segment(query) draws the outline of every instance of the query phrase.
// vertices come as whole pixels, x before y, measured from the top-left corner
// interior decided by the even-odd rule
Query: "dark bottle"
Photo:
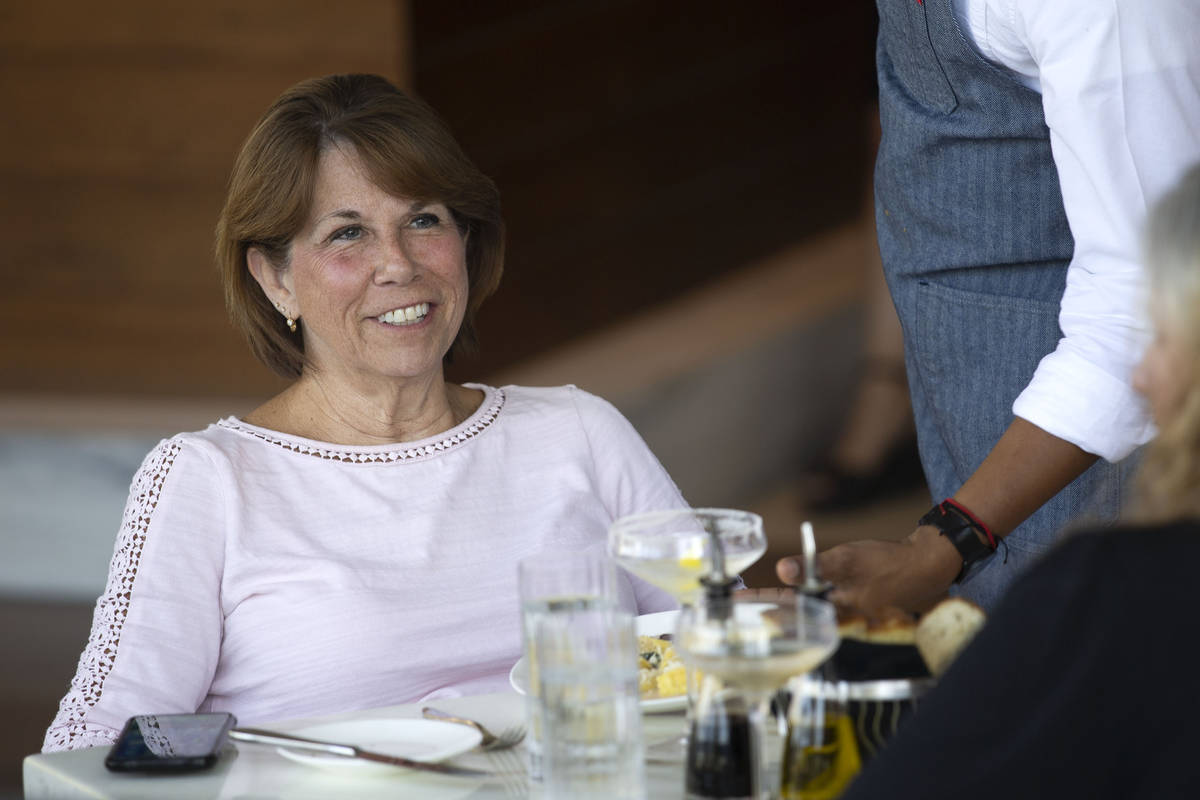
[[[754,787],[757,763],[753,733],[742,698],[735,695],[723,697],[715,679],[705,676],[689,738],[685,771],[685,784],[688,798],[751,798],[755,796]]]
[[[688,797],[706,800],[753,800],[757,795],[758,751],[744,696],[726,688],[721,680],[710,674],[699,675],[700,685],[693,710],[685,770],[685,788]],[[713,530],[713,572],[699,580],[704,589],[703,612],[708,621],[728,626],[732,621],[733,610],[732,603],[734,580],[725,574],[724,555],[718,531]]]

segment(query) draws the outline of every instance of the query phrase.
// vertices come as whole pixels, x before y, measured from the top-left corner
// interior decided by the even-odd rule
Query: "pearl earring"
[[[277,302],[276,301],[275,306],[280,313],[285,317],[285,322],[291,333],[296,333],[297,329],[296,321],[283,308],[281,303]]]

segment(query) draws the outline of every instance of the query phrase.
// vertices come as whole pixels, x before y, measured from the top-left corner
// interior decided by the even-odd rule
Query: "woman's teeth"
[[[377,318],[380,322],[395,325],[402,326],[421,321],[429,312],[429,303],[419,303],[414,305],[396,309],[385,313]]]

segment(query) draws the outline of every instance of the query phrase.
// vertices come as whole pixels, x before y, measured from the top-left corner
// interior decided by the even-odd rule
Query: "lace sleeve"
[[[152,514],[157,505],[163,484],[180,448],[177,440],[164,440],[147,456],[132,483],[113,557],[110,564],[106,590],[97,602],[89,640],[80,660],[69,691],[61,702],[57,715],[45,735],[43,752],[75,749],[112,743],[119,733],[118,729],[88,721],[89,713],[98,702],[115,660]]]

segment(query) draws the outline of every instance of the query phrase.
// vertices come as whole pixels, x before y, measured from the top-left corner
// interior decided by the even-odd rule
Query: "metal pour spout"
[[[709,574],[701,578],[700,582],[705,590],[705,601],[713,618],[725,620],[732,616],[732,605],[733,589],[737,579],[726,574],[726,560],[719,530],[714,527],[707,531],[711,538],[711,570]]]

